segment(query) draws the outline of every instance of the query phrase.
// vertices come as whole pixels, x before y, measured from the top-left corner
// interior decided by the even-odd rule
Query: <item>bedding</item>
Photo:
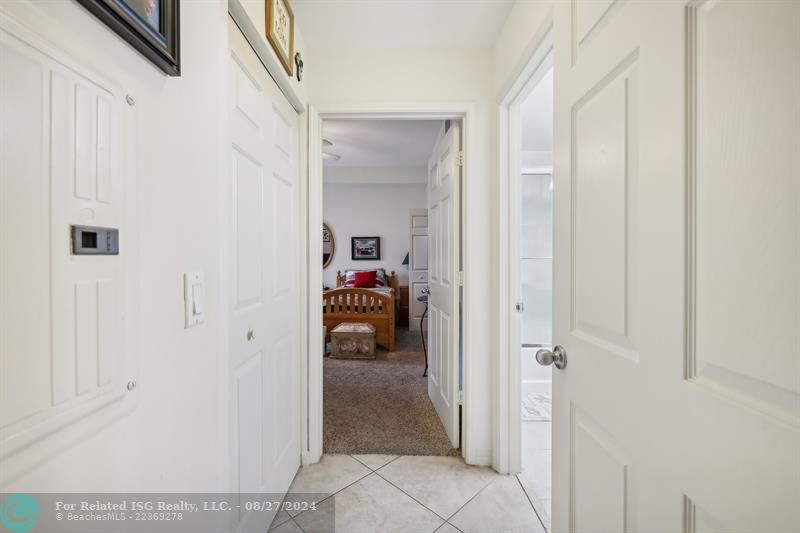
[[[367,288],[372,289],[377,288],[377,271],[366,271],[364,272],[356,272],[354,278],[354,287],[359,288]]]
[[[339,286],[350,287],[356,287],[356,275],[360,273],[368,273],[375,272],[375,287],[381,287],[392,286],[388,283],[386,271],[383,267],[378,269],[366,270],[346,270],[343,277],[340,272],[338,277],[341,281]]]

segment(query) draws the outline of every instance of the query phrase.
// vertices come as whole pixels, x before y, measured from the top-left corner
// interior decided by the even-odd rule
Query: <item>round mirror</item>
[[[332,232],[329,226],[325,223],[323,223],[323,233],[322,237],[323,245],[323,252],[322,257],[323,265],[323,269],[328,267],[332,260],[335,252],[335,240]]]

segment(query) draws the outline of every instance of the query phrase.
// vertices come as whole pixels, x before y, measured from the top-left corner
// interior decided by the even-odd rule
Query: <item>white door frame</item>
[[[308,277],[307,296],[308,309],[306,323],[301,329],[307,331],[308,345],[307,371],[303,377],[304,394],[309,398],[307,408],[303,412],[303,441],[306,445],[302,460],[304,466],[321,460],[323,444],[323,385],[322,290],[321,239],[319,233],[323,223],[322,120],[327,119],[345,119],[462,120],[463,140],[462,149],[464,153],[462,213],[463,217],[462,245],[464,281],[462,306],[464,318],[462,412],[462,455],[468,463],[480,462],[479,452],[472,449],[473,433],[480,428],[480,421],[472,421],[469,415],[477,411],[470,408],[469,398],[470,384],[474,377],[470,367],[470,347],[475,345],[473,337],[480,327],[469,328],[474,319],[476,326],[480,326],[480,318],[485,311],[476,306],[477,302],[470,298],[473,293],[470,288],[481,281],[470,277],[469,261],[471,256],[470,238],[475,231],[466,215],[474,194],[475,184],[470,157],[474,149],[476,111],[474,103],[436,103],[414,102],[406,104],[386,103],[316,107],[308,106],[308,200],[307,207]]]
[[[521,166],[521,139],[519,121],[519,103],[533,89],[544,72],[543,65],[553,54],[553,18],[551,13],[532,39],[527,60],[505,93],[500,96],[498,111],[498,169],[499,183],[498,206],[498,272],[497,361],[495,369],[493,424],[494,435],[493,450],[493,464],[496,470],[503,474],[521,472],[521,349],[520,318],[511,314],[517,301],[520,278],[518,261],[513,259],[519,257],[519,210],[518,201],[521,188],[520,170]]]

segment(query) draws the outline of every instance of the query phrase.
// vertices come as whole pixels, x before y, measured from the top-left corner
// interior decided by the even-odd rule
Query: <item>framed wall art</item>
[[[266,0],[266,36],[273,49],[281,62],[288,76],[292,77],[293,73],[295,58],[294,47],[294,15],[288,0]]]
[[[352,254],[351,256],[352,260],[380,260],[380,237],[352,237],[351,240]]]
[[[180,76],[180,0],[76,0],[150,61],[167,74],[171,76]]]

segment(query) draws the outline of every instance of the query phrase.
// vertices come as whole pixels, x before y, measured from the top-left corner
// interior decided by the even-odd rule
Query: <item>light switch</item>
[[[185,318],[185,328],[189,328],[204,322],[204,277],[202,273],[184,273],[184,280]]]

